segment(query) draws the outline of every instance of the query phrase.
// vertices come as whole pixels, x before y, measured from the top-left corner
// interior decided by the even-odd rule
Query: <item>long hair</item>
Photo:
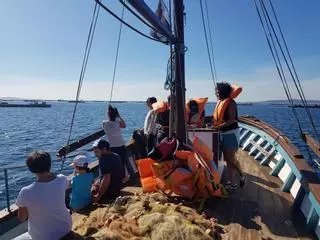
[[[108,110],[108,114],[110,121],[115,121],[117,117],[118,113],[117,115],[117,109],[112,107],[113,106],[109,105]]]
[[[188,122],[189,124],[191,121],[192,117],[198,113],[199,113],[199,109],[198,104],[195,100],[190,100],[188,104],[188,105],[190,112]]]

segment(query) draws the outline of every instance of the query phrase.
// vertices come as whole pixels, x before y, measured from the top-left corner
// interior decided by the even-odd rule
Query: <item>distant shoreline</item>
[[[77,102],[75,100],[67,99],[31,99],[21,98],[15,97],[17,98],[11,97],[0,97],[0,101],[10,102],[13,101],[22,101],[26,102],[31,101],[29,102],[37,101],[58,102],[62,102],[73,103]],[[238,104],[241,105],[247,105],[247,106],[260,104],[275,105],[290,105],[288,101],[286,100],[267,100],[265,101],[239,101]],[[145,103],[145,101],[129,100],[121,100],[117,101],[112,101],[111,103],[115,104],[116,103]],[[83,99],[79,100],[79,103],[91,103],[89,102],[98,103],[108,103],[108,101],[100,100],[92,100]],[[308,104],[311,105],[320,104],[320,100],[307,100]],[[302,104],[301,100],[295,99],[294,99],[292,104],[297,105]],[[207,103],[217,103],[211,101]]]

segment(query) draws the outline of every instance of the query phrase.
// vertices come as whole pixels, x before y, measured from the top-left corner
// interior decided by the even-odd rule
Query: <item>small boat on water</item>
[[[51,107],[51,104],[48,104],[44,101],[43,101],[39,103],[38,101],[34,101],[31,103],[26,104],[22,103],[12,103],[4,102],[0,102],[0,107],[9,107],[26,108],[47,108]]]
[[[83,100],[69,100],[66,102],[71,103],[85,103],[85,101]]]
[[[239,106],[251,106],[255,104],[250,102],[245,102],[241,103],[241,102],[236,104]]]
[[[252,116],[243,116],[239,119],[240,135],[240,148],[237,154],[240,164],[248,178],[246,187],[226,197],[212,197],[207,199],[201,210],[205,210],[205,215],[211,216],[224,229],[218,233],[216,225],[207,231],[210,227],[204,217],[183,205],[174,203],[155,196],[144,192],[138,180],[129,182],[123,189],[121,195],[127,196],[118,200],[111,205],[97,205],[80,213],[73,213],[73,230],[84,239],[197,239],[189,237],[195,232],[203,234],[199,239],[320,239],[320,188],[319,171],[311,167],[299,151],[284,134],[270,125]],[[136,11],[141,15],[135,15],[155,31],[152,39],[165,43],[170,45],[171,53],[170,61],[171,83],[171,95],[175,101],[171,103],[174,107],[173,115],[175,120],[175,124],[170,120],[170,136],[178,139],[184,143],[190,142],[195,136],[200,139],[213,154],[213,160],[217,165],[217,170],[221,178],[218,189],[222,189],[225,182],[225,163],[220,156],[219,142],[220,136],[219,130],[209,127],[187,129],[185,122],[185,82],[184,59],[185,55],[184,38],[184,9],[183,0],[173,0],[173,6],[175,27],[173,32],[170,24],[166,25],[160,16],[155,14],[144,1],[134,0],[128,0],[130,11]],[[8,174],[7,169],[3,169],[7,200],[7,208],[0,212],[0,232],[2,239],[11,239],[27,231],[26,223],[17,223],[17,205],[10,205],[9,196]],[[104,130],[99,131],[63,147],[58,151],[57,156],[62,158],[97,139],[104,137]],[[137,140],[131,140],[127,146],[130,163],[135,172],[139,172],[136,162],[142,159]],[[320,143],[308,134],[303,134],[305,142],[316,155],[320,156]],[[129,25],[124,20],[111,12],[109,8],[100,1],[96,0],[95,11],[97,7],[106,10],[123,23]],[[97,178],[98,174],[98,160],[89,165],[90,170]],[[153,218],[146,224],[145,219],[155,213],[159,218]],[[170,218],[166,216],[169,206],[173,208],[169,211],[175,218]],[[208,116],[205,123],[212,123],[212,116]],[[131,214],[134,209],[140,210],[135,214]],[[183,230],[181,225],[191,227]],[[262,1],[262,12],[266,11]],[[192,217],[186,216],[186,212],[191,213]],[[127,8],[125,1],[119,0]],[[128,206],[128,201],[134,204]],[[80,99],[75,100],[76,105]],[[158,6],[162,6],[161,0]],[[97,22],[94,16],[93,22]],[[69,180],[74,176],[70,175]]]
[[[304,107],[311,108],[320,108],[320,104],[316,104],[310,105],[310,104],[306,106],[305,106],[301,104],[294,104],[296,105],[289,106],[287,107],[296,108],[306,108]]]

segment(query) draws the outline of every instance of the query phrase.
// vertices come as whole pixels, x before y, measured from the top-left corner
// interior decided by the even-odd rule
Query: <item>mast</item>
[[[175,129],[176,136],[181,142],[186,142],[186,134],[185,111],[185,63],[184,54],[185,50],[184,43],[184,7],[183,0],[174,0],[174,29],[175,33],[173,37],[170,30],[169,32],[158,18],[145,3],[143,0],[127,0],[142,16],[160,32],[166,36],[170,41],[174,43],[175,75],[175,83],[172,102],[172,105],[175,106],[174,111],[175,118],[173,130]]]
[[[185,58],[184,35],[184,7],[183,0],[174,0],[174,25],[176,41],[174,45],[175,55],[175,67],[174,72],[175,70],[175,103],[176,109],[175,116],[175,122],[176,136],[181,142],[186,142],[186,134],[185,111],[185,61],[184,56]]]

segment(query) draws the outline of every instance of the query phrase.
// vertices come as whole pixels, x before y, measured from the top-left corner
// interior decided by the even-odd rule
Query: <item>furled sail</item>
[[[168,9],[163,0],[159,0],[158,6],[156,11],[155,13],[159,20],[162,24],[164,26],[169,30],[170,29],[169,18],[169,13]],[[168,41],[167,37],[160,33],[153,30],[151,30],[151,36],[159,40],[166,42],[168,42]]]

